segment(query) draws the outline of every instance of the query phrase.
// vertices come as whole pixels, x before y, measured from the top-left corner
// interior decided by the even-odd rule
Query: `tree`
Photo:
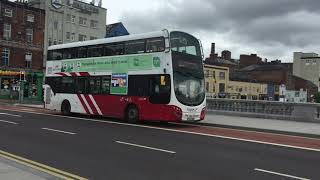
[[[320,103],[320,92],[317,92],[314,97],[315,98],[315,102],[318,103]]]

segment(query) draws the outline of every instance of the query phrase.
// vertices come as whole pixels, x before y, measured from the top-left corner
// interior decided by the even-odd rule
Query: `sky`
[[[108,9],[107,20],[107,24],[122,21],[131,34],[160,30],[164,28],[181,30],[192,34],[201,40],[204,48],[205,56],[209,55],[211,45],[212,41],[216,43],[216,49],[219,53],[223,50],[231,50],[233,58],[238,59],[240,54],[257,54],[264,59],[272,60],[279,59],[285,62],[292,62],[293,52],[298,51],[319,53],[320,41],[320,23],[317,22],[320,20],[320,0],[242,0],[240,1],[232,0],[135,0],[103,0],[103,7]]]

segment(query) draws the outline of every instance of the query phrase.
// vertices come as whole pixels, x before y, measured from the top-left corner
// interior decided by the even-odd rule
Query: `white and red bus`
[[[44,99],[46,108],[59,111],[66,115],[73,113],[96,115],[125,119],[130,122],[147,121],[196,121],[204,119],[206,106],[202,52],[201,44],[198,39],[184,32],[163,30],[163,31],[86,41],[50,46],[48,50],[48,57],[46,65],[45,95]]]

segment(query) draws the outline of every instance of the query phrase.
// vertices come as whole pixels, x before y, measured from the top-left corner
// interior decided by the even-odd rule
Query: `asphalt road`
[[[209,180],[216,179],[220,180],[245,179],[263,180],[282,179],[320,179],[320,152],[289,148],[206,136],[164,130],[126,124],[85,120],[78,118],[71,118],[0,110],[0,150],[8,152],[90,179],[113,180]],[[188,128],[182,125],[172,125],[177,129],[183,130]],[[155,125],[165,129],[165,125]]]

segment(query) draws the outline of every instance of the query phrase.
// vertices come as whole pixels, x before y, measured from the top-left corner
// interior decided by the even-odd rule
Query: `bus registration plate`
[[[196,119],[197,115],[195,114],[186,114],[186,117],[188,121],[192,121]]]

